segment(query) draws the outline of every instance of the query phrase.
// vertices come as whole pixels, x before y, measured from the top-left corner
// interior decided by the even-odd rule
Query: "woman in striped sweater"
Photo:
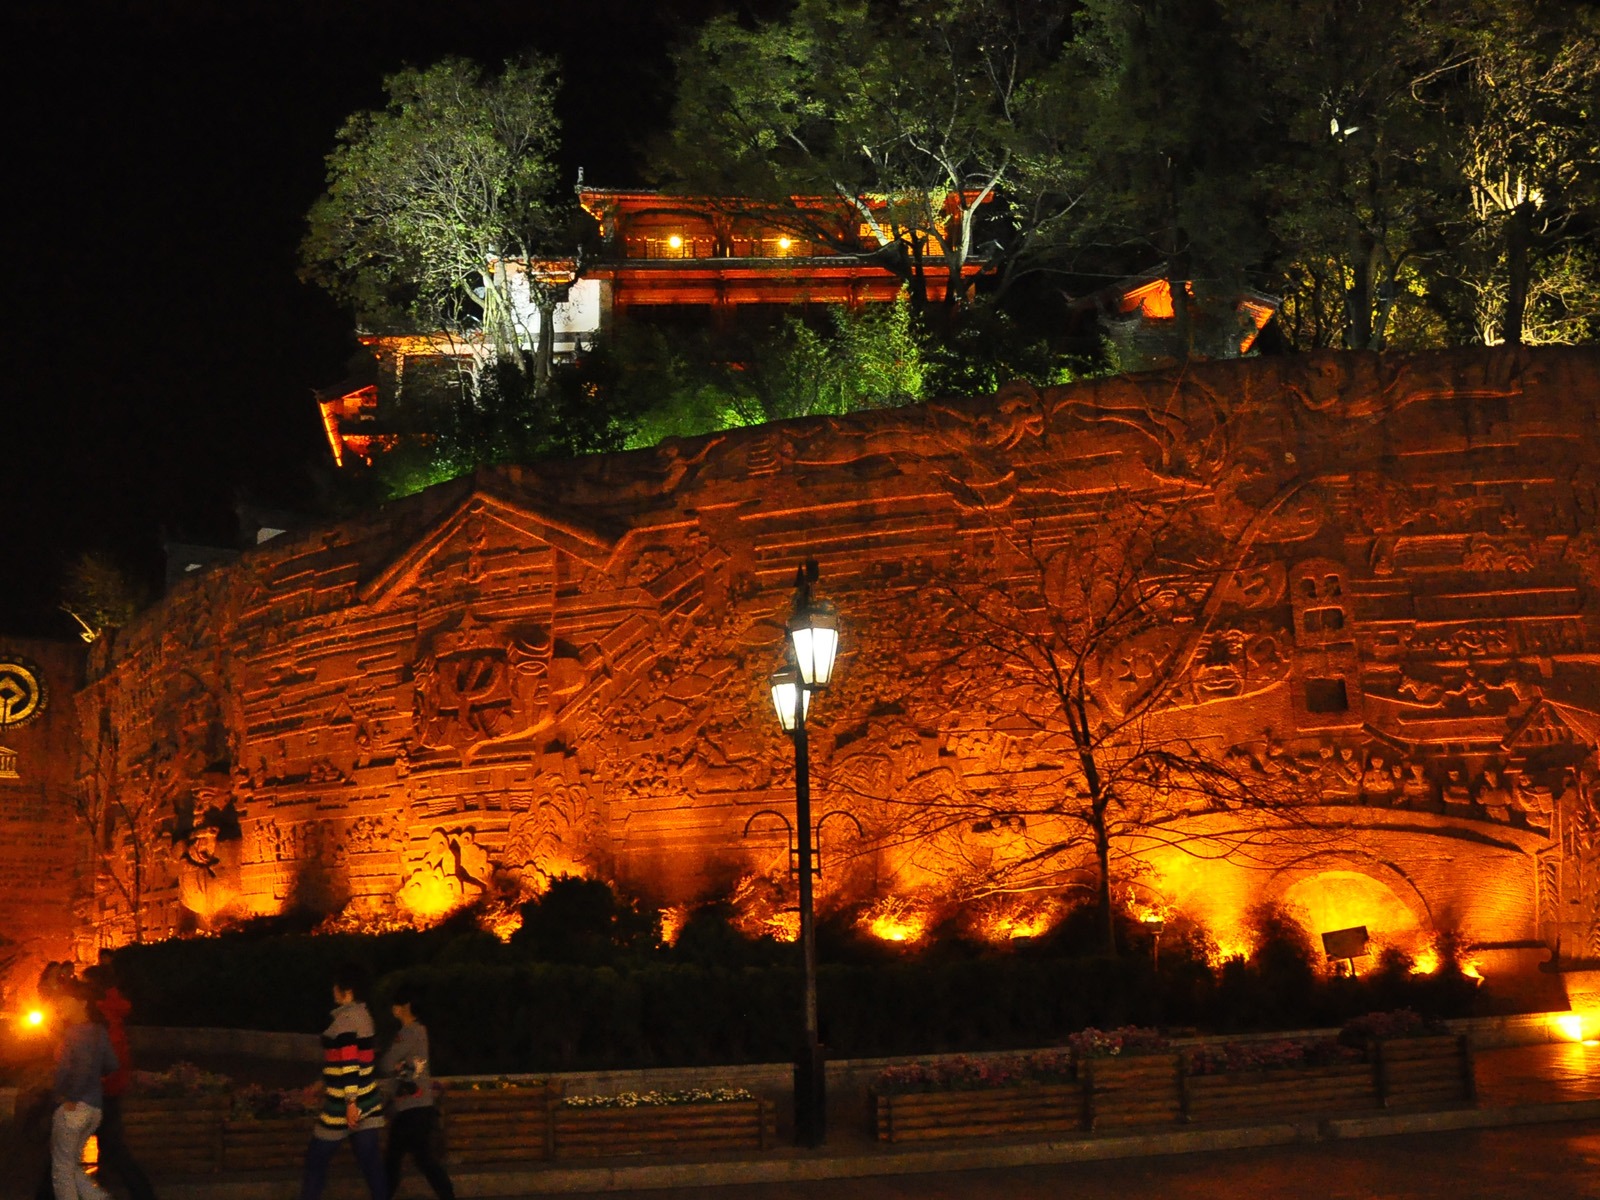
[[[322,1033],[324,1100],[307,1152],[300,1200],[321,1200],[332,1158],[342,1141],[349,1140],[372,1200],[387,1200],[387,1187],[381,1158],[382,1100],[375,1078],[375,1028],[363,998],[366,984],[365,971],[349,963],[335,973],[332,990],[335,1005],[329,1025]]]

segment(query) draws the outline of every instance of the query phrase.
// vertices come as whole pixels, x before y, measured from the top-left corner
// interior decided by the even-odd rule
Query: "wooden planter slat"
[[[1393,1040],[1375,1043],[1376,1069],[1383,1103],[1389,1107],[1429,1107],[1472,1100],[1476,1095],[1475,1062],[1468,1038],[1451,1035],[1441,1035],[1421,1038]]]
[[[123,1103],[125,1137],[131,1153],[151,1171],[179,1173],[207,1173],[218,1169],[221,1153],[221,1121],[231,1100],[226,1095],[207,1095],[192,1097],[144,1097],[130,1094]]]
[[[1163,1124],[1177,1121],[1183,1108],[1179,1080],[1179,1056],[1175,1053],[1112,1059],[1095,1059],[1086,1064],[1084,1072],[1088,1103],[1088,1122],[1091,1129]]]
[[[312,1113],[294,1117],[236,1120],[225,1121],[222,1127],[221,1171],[255,1171],[295,1168],[303,1162],[314,1124]]]
[[[446,1090],[439,1102],[444,1138],[450,1160],[461,1165],[544,1160],[551,1158],[551,1104],[563,1094],[559,1082],[551,1081],[539,1085],[489,1090]]]
[[[1033,1132],[1057,1132],[1082,1128],[1083,1093],[1079,1083],[1041,1084],[968,1091],[884,1094],[869,1093],[875,1136],[882,1141],[938,1140],[969,1136]]]

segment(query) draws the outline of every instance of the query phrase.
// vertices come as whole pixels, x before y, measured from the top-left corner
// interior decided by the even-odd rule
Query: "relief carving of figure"
[[[180,904],[197,918],[202,928],[209,928],[237,905],[241,895],[240,862],[243,843],[236,830],[223,830],[221,821],[205,819],[174,839],[172,853],[177,876]]]
[[[1478,803],[1483,807],[1491,819],[1500,822],[1509,820],[1512,798],[1510,790],[1505,786],[1503,775],[1499,770],[1486,769],[1479,778]]]
[[[1427,777],[1422,764],[1410,763],[1406,765],[1406,774],[1402,784],[1403,803],[1407,808],[1419,809],[1430,803],[1434,794],[1433,784]]]
[[[1538,784],[1525,770],[1517,772],[1511,782],[1511,805],[1529,817],[1530,821],[1542,825],[1547,825],[1554,811],[1555,799],[1551,788]]]
[[[1384,758],[1378,755],[1370,755],[1361,779],[1361,790],[1369,804],[1388,804],[1398,786],[1396,778],[1386,769]]]

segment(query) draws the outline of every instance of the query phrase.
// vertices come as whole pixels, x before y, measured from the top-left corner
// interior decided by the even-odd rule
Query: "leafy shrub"
[[[621,954],[639,954],[655,949],[660,940],[660,915],[623,896],[603,880],[563,876],[553,881],[543,894],[521,905],[522,926],[511,936],[510,945],[519,952],[540,961],[597,965],[614,961]]]
[[[1019,1084],[1072,1082],[1076,1078],[1074,1056],[1070,1050],[1051,1050],[1033,1054],[974,1060],[961,1057],[932,1062],[922,1062],[892,1066],[883,1070],[875,1079],[872,1087],[880,1094],[900,1094],[937,1091],[975,1090]]]
[[[1090,1059],[1157,1053],[1167,1050],[1169,1043],[1157,1030],[1131,1026],[1105,1031],[1090,1027],[1068,1036],[1067,1043],[1075,1061],[1081,1062]]]
[[[1185,1060],[1189,1073],[1195,1075],[1320,1066],[1362,1061],[1363,1055],[1360,1049],[1343,1045],[1337,1038],[1302,1038],[1206,1044],[1186,1051]]]

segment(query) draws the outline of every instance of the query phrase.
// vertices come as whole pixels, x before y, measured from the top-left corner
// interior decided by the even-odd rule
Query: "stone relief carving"
[[[703,846],[789,784],[787,749],[771,731],[760,684],[782,639],[782,595],[797,552],[817,552],[847,619],[848,686],[831,695],[814,753],[818,772],[870,829],[888,806],[982,795],[997,817],[972,837],[995,855],[1038,832],[1005,798],[1030,787],[1076,788],[1065,743],[1035,708],[997,698],[993,722],[974,724],[970,705],[939,693],[937,640],[906,637],[895,605],[934,581],[1021,571],[1002,534],[1058,536],[1110,486],[1155,492],[1178,481],[1232,531],[1247,525],[1291,479],[1306,477],[1305,496],[1255,526],[1261,546],[1237,566],[1205,624],[1156,630],[1108,648],[1093,665],[1109,711],[1197,643],[1162,719],[1229,761],[1321,804],[1394,811],[1394,824],[1470,826],[1485,838],[1556,836],[1556,852],[1537,851],[1541,911],[1592,886],[1573,863],[1593,850],[1592,813],[1550,762],[1581,757],[1593,734],[1573,713],[1600,701],[1588,612],[1600,562],[1572,501],[1539,481],[1445,482],[1396,461],[1378,423],[1405,414],[1404,438],[1429,437],[1426,400],[1459,386],[1476,421],[1502,422],[1487,406],[1522,386],[1487,369],[1391,368],[1344,358],[1299,379],[1300,364],[1242,365],[1192,387],[1175,374],[905,411],[750,431],[662,447],[655,474],[633,478],[627,459],[499,472],[482,485],[504,494],[478,509],[427,497],[296,546],[285,540],[252,553],[269,567],[218,576],[216,614],[195,610],[193,635],[129,635],[107,667],[126,759],[143,761],[163,806],[207,769],[240,770],[235,792],[248,812],[242,861],[265,879],[291,864],[342,854],[374,874],[371,889],[437,888],[463,899],[491,886],[496,869],[533,878],[627,860],[635,842],[692,836]],[[540,497],[569,495],[626,534],[617,553],[573,557],[512,528]],[[226,841],[191,834],[170,864],[183,904],[212,908],[227,886]],[[1293,681],[1315,675],[1345,679],[1355,715],[1347,723],[1299,724]],[[1527,595],[1562,588],[1581,598],[1538,607]],[[1564,481],[1577,466],[1540,463],[1536,474]],[[293,602],[276,607],[272,589],[296,581]],[[205,697],[236,694],[238,714]]]

